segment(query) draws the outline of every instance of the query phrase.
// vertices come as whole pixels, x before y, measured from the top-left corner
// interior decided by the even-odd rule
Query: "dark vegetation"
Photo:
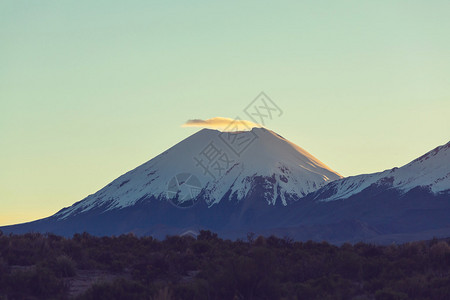
[[[114,237],[95,237],[86,233],[75,235],[69,239],[50,234],[0,235],[0,299],[205,299],[450,299],[450,248],[448,240],[436,240],[398,245],[382,246],[360,243],[354,245],[345,244],[340,247],[323,242],[295,242],[287,238],[249,236],[246,241],[233,241],[220,239],[217,235],[203,230],[197,238],[171,236],[162,241],[147,237],[138,238],[131,234]],[[100,270],[114,275],[115,280],[94,282],[83,293],[71,293],[71,280],[87,270]]]

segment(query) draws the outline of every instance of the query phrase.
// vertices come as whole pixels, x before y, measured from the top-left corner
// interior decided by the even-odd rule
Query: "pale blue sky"
[[[431,149],[448,141],[450,129],[450,1],[128,1],[1,1],[0,6],[0,225],[31,220],[50,215],[96,191],[118,176],[144,162],[196,131],[192,128],[179,128],[187,119],[244,116],[242,110],[260,91],[264,91],[285,111],[282,116],[269,122],[267,126],[302,147],[345,176],[378,171],[402,165]]]

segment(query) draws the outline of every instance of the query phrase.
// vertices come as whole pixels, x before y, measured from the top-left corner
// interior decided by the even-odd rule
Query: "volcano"
[[[254,128],[248,131],[229,132],[207,129],[202,129],[154,158],[121,176],[97,192],[48,218],[29,223],[9,227],[15,232],[38,231],[47,231],[65,235],[86,231],[98,235],[115,235],[130,232],[138,234],[148,234],[162,237],[167,234],[181,234],[186,231],[204,228],[222,232],[227,231],[239,232],[252,229],[269,228],[274,225],[274,220],[260,219],[264,215],[270,214],[274,210],[283,210],[311,192],[315,191],[341,176],[305,150],[272,131],[264,128]],[[8,231],[7,226],[1,230]]]

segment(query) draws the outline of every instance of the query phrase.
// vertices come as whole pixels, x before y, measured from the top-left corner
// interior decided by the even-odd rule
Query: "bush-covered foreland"
[[[398,245],[382,246],[362,243],[337,246],[322,242],[295,242],[288,238],[258,237],[250,234],[246,240],[224,240],[209,231],[202,231],[197,238],[172,236],[161,241],[148,237],[138,238],[131,234],[114,237],[96,237],[85,233],[66,238],[50,234],[0,235],[0,299],[235,299],[450,299],[450,241],[436,240]]]

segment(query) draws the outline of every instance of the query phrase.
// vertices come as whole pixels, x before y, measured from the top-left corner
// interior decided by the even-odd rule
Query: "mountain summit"
[[[332,170],[308,152],[272,131],[262,128],[254,128],[250,131],[230,132],[222,132],[217,130],[203,129],[182,141],[156,157],[121,176],[94,194],[55,215],[61,220],[96,208],[105,211],[133,206],[140,201],[170,201],[181,207],[193,206],[197,200],[204,200],[210,208],[221,201],[245,201],[255,190],[265,194],[261,200],[270,205],[280,204],[284,205],[320,188],[329,182],[341,178],[339,174]],[[185,192],[180,182],[189,178],[194,182]],[[193,195],[189,189],[193,189]]]
[[[429,191],[434,194],[450,193],[450,141],[447,144],[437,147],[407,164],[399,168],[390,169],[382,172],[352,176],[332,183],[315,193],[315,198],[324,201],[329,201],[341,199],[346,199],[365,191],[376,188],[379,192],[380,189],[387,190],[396,190],[404,194],[418,187]]]

